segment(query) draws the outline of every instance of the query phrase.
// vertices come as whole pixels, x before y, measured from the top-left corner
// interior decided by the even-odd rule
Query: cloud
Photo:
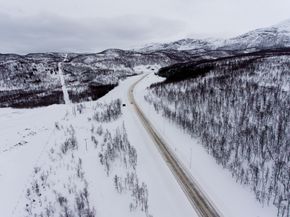
[[[94,52],[113,47],[122,48],[129,48],[153,42],[166,42],[187,37],[205,38],[210,36],[222,38],[235,36],[257,28],[269,26],[289,18],[290,0],[178,0],[148,0],[144,1],[128,0],[117,1],[113,0],[51,0],[47,1],[33,0],[0,0],[0,52],[13,52],[20,53],[54,51],[89,52]]]
[[[121,16],[112,18],[84,18],[78,19],[63,17],[55,14],[49,13],[31,16],[23,16],[13,17],[2,13],[0,16],[0,29],[2,30],[0,36],[0,53],[18,53],[41,52],[96,52],[108,48],[118,47],[119,48],[126,48],[145,43],[176,37],[176,32],[183,32],[186,26],[183,22],[177,20],[173,20],[155,17],[145,17],[134,15]]]

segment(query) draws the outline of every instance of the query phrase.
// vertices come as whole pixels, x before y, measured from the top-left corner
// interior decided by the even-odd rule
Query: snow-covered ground
[[[136,101],[155,128],[164,139],[188,171],[200,186],[224,217],[276,217],[276,210],[274,206],[264,207],[256,200],[253,193],[246,187],[236,183],[228,171],[224,169],[215,162],[214,158],[210,156],[202,146],[198,138],[193,138],[167,119],[156,113],[155,108],[145,101],[144,96],[146,93],[146,88],[150,86],[150,84],[164,80],[152,73],[146,77],[136,86],[134,94]]]
[[[61,205],[65,201],[54,198],[54,193],[61,194],[67,197],[66,203],[73,202],[74,198],[68,197],[67,188],[75,185],[77,195],[87,184],[91,209],[96,211],[96,216],[110,217],[115,216],[145,216],[145,212],[139,210],[130,211],[129,205],[132,199],[130,193],[120,195],[115,189],[112,175],[107,175],[104,170],[92,141],[92,129],[101,126],[113,133],[124,123],[130,144],[136,149],[138,157],[136,171],[139,180],[147,185],[148,193],[149,214],[156,217],[197,216],[187,199],[185,195],[140,122],[129,102],[127,94],[129,87],[143,75],[139,75],[120,82],[119,86],[114,89],[96,102],[83,103],[79,113],[76,105],[55,105],[47,107],[31,109],[0,109],[0,217],[18,217],[29,216],[25,211],[25,207],[34,213],[40,213],[41,206],[50,205],[50,200],[57,200]],[[125,105],[122,109],[122,115],[118,120],[104,124],[91,120],[98,102],[105,104],[119,98]],[[78,147],[71,155],[55,154],[71,131],[75,131]],[[72,174],[76,166],[82,165],[86,183]],[[50,185],[40,193],[35,190],[35,184],[44,180]],[[115,165],[114,173],[121,174],[123,169],[120,165]],[[78,163],[77,158],[82,159],[82,163]],[[33,190],[38,195],[33,195]],[[44,178],[41,174],[45,174]]]
[[[53,105],[45,108],[33,109],[0,109],[0,189],[0,210],[1,216],[10,217],[17,204],[21,202],[21,198],[32,176],[33,170],[43,156],[48,147],[47,146],[53,137],[54,122],[62,119],[65,115],[65,111],[64,106]]]
[[[0,109],[0,210],[1,216],[10,217],[20,217],[25,216],[25,206],[27,202],[27,191],[37,177],[36,168],[48,172],[52,167],[55,171],[50,178],[55,181],[55,189],[62,189],[63,182],[68,182],[70,171],[66,172],[67,166],[59,162],[53,163],[57,166],[50,165],[49,150],[56,149],[68,133],[63,133],[58,130],[59,126],[72,126],[75,130],[78,143],[80,148],[73,154],[82,160],[82,167],[88,184],[90,204],[96,212],[96,216],[110,217],[115,216],[146,216],[141,210],[130,211],[129,206],[131,199],[130,194],[119,194],[114,187],[112,175],[106,175],[103,167],[99,162],[98,154],[92,145],[91,138],[92,127],[104,126],[103,128],[113,132],[124,123],[130,144],[136,149],[138,157],[136,171],[139,180],[147,185],[149,196],[148,202],[150,215],[160,217],[197,216],[180,187],[135,113],[127,97],[129,87],[143,75],[131,77],[120,82],[119,86],[114,89],[96,102],[83,103],[82,114],[75,115],[77,105],[55,105],[47,107],[31,109]],[[138,84],[134,92],[136,100],[155,127],[167,142],[186,168],[219,210],[226,217],[276,217],[276,211],[274,207],[262,207],[255,199],[249,189],[236,183],[230,173],[218,166],[212,157],[207,154],[198,140],[191,137],[155,111],[143,98],[149,85],[162,79],[151,73]],[[96,104],[101,103],[105,104],[119,98],[125,105],[122,109],[122,115],[118,120],[111,123],[102,124],[97,122],[92,122],[91,118],[95,111]],[[120,166],[113,169],[114,173],[123,174],[123,170]],[[74,184],[81,186],[86,185],[77,179]]]

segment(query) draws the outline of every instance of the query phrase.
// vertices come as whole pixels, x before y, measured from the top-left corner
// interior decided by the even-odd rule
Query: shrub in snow
[[[85,178],[81,158],[77,157],[78,153],[76,138],[73,127],[71,126],[61,133],[68,134],[58,153],[53,147],[48,152],[50,161],[45,162],[47,166],[34,168],[34,175],[32,183],[26,192],[27,203],[25,205],[26,216],[28,217],[32,216],[53,217],[95,217],[95,211],[93,206],[89,203],[88,184]],[[59,146],[57,143],[55,146]]]
[[[93,119],[99,122],[110,122],[117,119],[121,116],[122,112],[121,111],[121,100],[119,99],[115,100],[114,99],[111,103],[107,104],[101,105],[103,107],[101,111],[100,112],[98,108],[97,107],[95,113],[93,117]]]
[[[71,134],[69,138],[67,138],[65,142],[61,145],[61,151],[64,155],[65,154],[70,150],[74,150],[78,148],[78,146],[73,128],[71,128],[70,133]]]
[[[126,168],[131,168],[135,169],[137,164],[137,153],[134,147],[130,145],[127,136],[124,126],[121,129],[117,127],[115,134],[111,136],[111,132],[107,130],[104,136],[103,144],[101,144],[101,151],[99,154],[99,156],[101,164],[105,166],[105,170],[109,176],[111,165],[112,164],[117,160],[121,161]]]

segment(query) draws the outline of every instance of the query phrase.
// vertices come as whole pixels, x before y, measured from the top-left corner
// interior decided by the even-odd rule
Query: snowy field
[[[106,217],[119,216],[156,216],[160,217],[197,216],[177,182],[135,114],[128,100],[127,94],[129,87],[141,77],[135,76],[122,81],[117,87],[96,102],[91,102],[75,105],[55,105],[47,107],[31,109],[0,109],[0,216],[6,217],[41,216],[59,216],[59,213],[70,213],[76,217],[75,209],[81,216],[102,216]],[[127,145],[137,157],[137,164],[129,165],[117,157],[122,156],[127,159],[126,152],[117,152],[110,161],[100,160],[108,152],[109,142],[120,134],[123,142],[129,139]],[[107,105],[118,99],[126,106],[121,106],[121,115],[110,121],[97,121],[96,113],[102,114]],[[133,186],[126,186],[127,174],[134,174]],[[140,197],[135,197],[134,189],[142,192]]]
[[[229,172],[225,170],[215,162],[214,158],[210,156],[202,146],[198,138],[193,138],[167,119],[156,113],[155,109],[149,103],[145,101],[144,96],[146,93],[146,88],[150,86],[153,83],[162,81],[164,79],[152,74],[150,74],[136,86],[134,94],[137,102],[140,106],[145,114],[152,123],[155,128],[167,143],[186,169],[198,183],[205,193],[215,205],[220,212],[226,217],[276,217],[276,210],[274,206],[264,207],[256,201],[253,193],[248,188],[236,183]]]

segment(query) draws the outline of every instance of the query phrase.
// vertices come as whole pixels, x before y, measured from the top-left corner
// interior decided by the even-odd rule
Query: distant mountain
[[[150,52],[158,50],[179,50],[194,51],[194,53],[207,51],[214,50],[244,50],[253,51],[253,49],[251,48],[258,49],[277,48],[290,47],[290,19],[276,25],[266,28],[257,29],[233,38],[223,40],[217,39],[192,39],[188,38],[168,43],[157,43],[145,46],[138,51],[145,52]]]
[[[199,51],[211,50],[215,49],[222,41],[217,39],[196,39],[186,38],[188,39],[183,39],[176,41],[168,43],[156,43],[148,45],[143,48],[139,49],[139,51],[143,52],[147,52],[157,50],[201,50]]]
[[[236,37],[224,41],[224,45],[220,48],[227,49],[237,49],[235,50],[241,49],[258,48],[262,49],[269,48],[273,48],[290,47],[290,19],[283,22],[273,26],[266,28],[257,29]]]

